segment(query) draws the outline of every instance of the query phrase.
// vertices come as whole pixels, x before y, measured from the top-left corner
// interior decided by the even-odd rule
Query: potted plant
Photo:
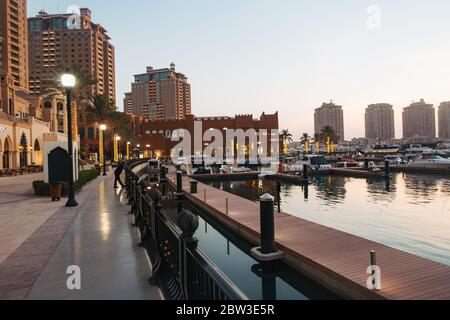
[[[52,199],[52,201],[61,201],[63,183],[59,182],[54,182],[50,184],[50,191]]]

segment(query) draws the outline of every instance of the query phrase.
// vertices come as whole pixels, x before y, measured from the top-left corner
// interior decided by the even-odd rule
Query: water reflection
[[[300,184],[282,183],[278,187],[276,181],[267,180],[241,181],[218,183],[213,184],[225,190],[254,201],[258,199],[263,193],[269,193],[275,196],[277,203],[282,211],[304,219],[388,245],[408,252],[450,265],[450,238],[448,234],[450,227],[450,178],[428,175],[394,174],[391,179],[366,179],[326,176],[313,177],[309,186]]]

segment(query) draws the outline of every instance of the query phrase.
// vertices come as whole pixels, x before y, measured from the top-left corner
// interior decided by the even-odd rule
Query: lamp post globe
[[[103,148],[103,176],[105,176],[107,175],[106,170],[106,162],[105,157],[106,159],[105,144],[105,132],[107,128],[106,124],[100,124],[100,130],[104,133],[102,134],[103,142],[102,140]]]
[[[68,73],[61,75],[61,84],[65,89],[67,97],[67,118],[68,126],[67,124],[68,132],[68,149],[69,161],[68,165],[69,169],[69,181],[68,200],[65,207],[76,207],[78,204],[75,198],[74,177],[74,167],[73,144],[73,135],[72,116],[73,118],[72,109],[72,100],[71,102],[73,88],[76,84],[76,79],[74,75]]]

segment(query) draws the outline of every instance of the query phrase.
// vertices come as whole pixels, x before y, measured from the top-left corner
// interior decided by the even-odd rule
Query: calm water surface
[[[326,176],[313,178],[312,184],[307,187],[286,183],[281,183],[280,202],[281,209],[285,212],[308,220],[415,254],[439,262],[450,265],[450,179],[429,175],[409,175],[397,174],[389,181],[377,179],[366,179]],[[276,181],[263,180],[211,183],[211,185],[252,200],[257,200],[260,195],[267,192],[277,197]]]

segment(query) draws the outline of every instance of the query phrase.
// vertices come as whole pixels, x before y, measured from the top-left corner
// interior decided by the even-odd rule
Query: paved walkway
[[[81,299],[85,300],[96,299],[161,299],[159,288],[148,285],[147,279],[150,274],[150,267],[144,250],[137,247],[138,237],[137,230],[131,226],[131,217],[127,214],[128,208],[121,190],[112,190],[113,177],[99,177],[76,196],[80,205],[75,208],[61,208],[52,216],[12,254],[0,265],[0,299],[55,299],[60,300]],[[66,273],[68,266],[78,265],[81,270],[81,290],[68,290],[67,281],[70,275]]]
[[[44,223],[61,208],[65,204],[62,202],[53,202],[47,197],[35,197],[32,185],[33,180],[43,180],[43,173],[11,177],[0,177],[0,265],[10,255]]]

